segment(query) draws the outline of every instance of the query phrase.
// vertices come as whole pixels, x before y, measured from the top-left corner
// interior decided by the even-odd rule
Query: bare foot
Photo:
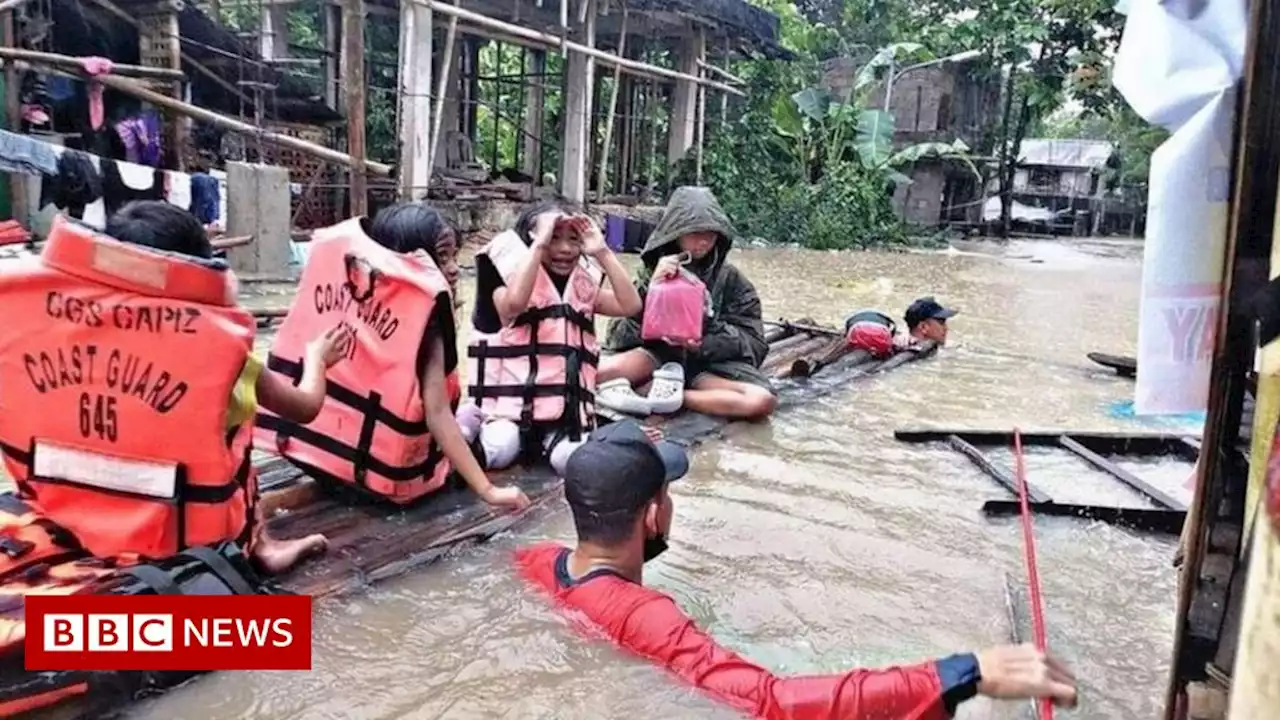
[[[312,555],[323,552],[327,547],[327,540],[324,535],[314,534],[303,538],[290,540],[274,540],[264,533],[259,536],[253,551],[253,556],[262,570],[268,574],[280,574],[290,569],[300,561]]]

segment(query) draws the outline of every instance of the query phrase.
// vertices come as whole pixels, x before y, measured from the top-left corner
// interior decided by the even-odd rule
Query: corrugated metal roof
[[[1102,169],[1115,151],[1114,145],[1108,141],[1073,139],[1024,139],[1020,148],[1019,163],[1023,165],[1032,165],[1079,168]]]

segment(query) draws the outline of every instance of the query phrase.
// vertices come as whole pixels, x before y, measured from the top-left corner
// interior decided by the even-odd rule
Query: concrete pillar
[[[260,13],[260,56],[266,59],[289,58],[289,36],[287,20],[289,6],[271,4],[262,6]]]
[[[573,202],[584,202],[586,197],[588,175],[587,170],[590,154],[590,140],[588,136],[592,123],[592,97],[594,85],[594,58],[570,51],[566,72],[564,135],[562,142],[561,193],[567,199]],[[589,4],[579,43],[591,47],[595,47],[596,19],[596,0],[588,0]]]
[[[433,73],[432,66],[432,12],[429,7],[413,2],[401,2],[400,8],[399,77],[401,91],[399,115],[401,197],[419,200],[426,198],[432,170],[431,154]]]
[[[545,96],[544,87],[547,80],[543,75],[546,71],[546,52],[538,50],[528,50],[529,61],[528,72],[536,77],[531,80],[524,81],[533,83],[526,88],[526,102],[524,116],[524,133],[521,138],[522,146],[522,172],[534,178],[536,183],[541,181],[541,156],[542,148],[541,135],[543,128],[545,105]]]
[[[239,273],[279,276],[286,275],[292,256],[290,240],[291,201],[288,170],[282,167],[229,161],[227,165],[227,232],[229,236],[253,235],[254,243],[227,251],[227,257],[232,269]]]
[[[672,165],[683,159],[695,143],[697,137],[698,93],[697,83],[690,80],[680,80],[675,83],[674,98],[670,114],[668,145],[668,163]],[[697,61],[705,56],[705,42],[703,33],[690,29],[688,35],[681,40],[677,52],[677,70],[688,75],[699,76],[701,71]]]

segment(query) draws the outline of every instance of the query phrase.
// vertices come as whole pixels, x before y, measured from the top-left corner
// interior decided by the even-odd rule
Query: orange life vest
[[[135,554],[147,558],[166,558],[190,546],[248,538],[256,489],[250,455],[252,419],[235,428],[227,428],[229,402],[252,345],[256,326],[253,317],[236,305],[233,276],[220,261],[204,261],[120,243],[58,216],[41,256],[0,263],[0,452],[22,499],[38,514],[69,532],[86,551],[103,559]]]
[[[426,335],[430,324],[444,344],[446,381],[455,410],[459,399],[456,340],[448,281],[430,259],[403,255],[381,246],[367,236],[360,217],[314,233],[309,259],[301,276],[299,292],[275,339],[268,361],[268,368],[299,381],[307,344],[341,322],[355,329],[355,341],[344,359],[326,372],[327,394],[318,418],[304,427],[260,408],[257,424],[260,448],[276,450],[313,477],[355,486],[397,503],[408,503],[442,487],[452,467],[426,427],[420,379],[429,348]]]
[[[601,274],[583,258],[568,279],[563,296],[544,268],[538,271],[528,309],[495,333],[485,333],[474,327],[468,351],[470,395],[487,415],[516,421],[523,430],[564,431],[573,440],[594,426],[594,393],[599,351],[594,324],[594,308],[602,281]],[[515,232],[509,231],[497,235],[477,256],[477,262],[488,261],[509,287],[531,252]],[[485,288],[481,282],[479,292],[490,297],[495,288]]]

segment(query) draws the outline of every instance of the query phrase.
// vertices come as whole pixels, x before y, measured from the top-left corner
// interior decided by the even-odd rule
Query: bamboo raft
[[[258,451],[254,459],[261,491],[260,502],[271,532],[278,538],[300,537],[318,532],[328,536],[328,551],[271,582],[272,589],[330,599],[425,566],[450,553],[482,542],[529,519],[561,498],[562,483],[545,464],[490,474],[497,482],[521,486],[532,502],[530,508],[518,513],[492,508],[461,486],[449,486],[414,506],[400,508],[326,492],[317,483],[280,457]],[[934,354],[931,345],[880,362],[856,352],[843,352],[843,335],[832,328],[782,322],[766,335],[771,348],[763,368],[779,382],[780,407],[801,403],[850,383]],[[114,714],[133,700],[161,693],[197,675],[189,672],[133,672],[99,673],[24,671],[20,655],[0,660],[0,697],[28,696],[88,682],[90,691],[62,703],[80,717],[101,717]],[[727,424],[726,420],[687,412],[668,418],[652,418],[647,422],[661,424],[668,439],[690,447],[712,436]],[[807,371],[795,372],[799,362]]]

